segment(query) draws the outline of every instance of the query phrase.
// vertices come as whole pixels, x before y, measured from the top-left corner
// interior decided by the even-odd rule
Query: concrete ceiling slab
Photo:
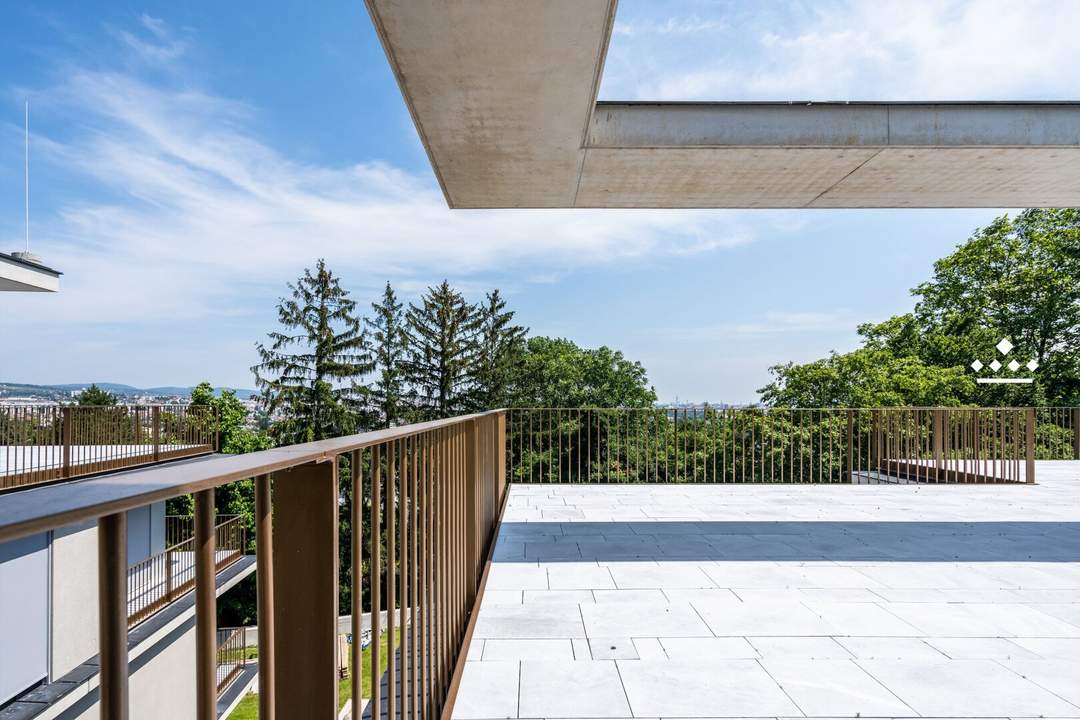
[[[979,207],[1080,206],[1080,103],[709,103],[595,102],[615,13],[615,0],[365,0],[448,204],[453,208],[596,207],[625,208]]]

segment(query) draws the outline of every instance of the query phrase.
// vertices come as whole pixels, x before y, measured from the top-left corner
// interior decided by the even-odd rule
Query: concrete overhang
[[[0,291],[31,292],[55,292],[59,290],[59,280],[61,273],[45,266],[8,254],[0,253]]]
[[[745,103],[595,102],[616,8],[616,0],[366,0],[367,6],[450,208],[598,207],[609,208],[758,208],[997,207],[1080,206],[1080,103],[836,103],[790,102]]]

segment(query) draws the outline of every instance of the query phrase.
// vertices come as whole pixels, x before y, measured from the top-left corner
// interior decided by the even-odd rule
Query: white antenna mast
[[[25,101],[24,132],[24,164],[25,230],[25,250],[21,252],[16,252],[11,255],[20,260],[41,264],[41,260],[30,252],[30,214],[29,191],[29,100]]]
[[[28,255],[30,250],[29,239],[30,232],[29,221],[29,101],[26,100],[25,105],[24,128],[25,149],[24,156],[24,184],[25,206],[25,251]]]

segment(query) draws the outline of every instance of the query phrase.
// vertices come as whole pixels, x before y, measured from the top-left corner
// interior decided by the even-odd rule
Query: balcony
[[[216,421],[210,409],[175,405],[92,407],[94,406],[51,406],[0,407],[0,491],[86,476],[170,460],[209,454],[216,450]]]
[[[360,641],[349,645],[353,717],[525,717],[888,716],[1080,716],[1080,548],[1075,541],[1080,521],[1080,425],[1076,409],[704,409],[517,409],[460,417],[237,456],[217,456],[24,490],[0,499],[0,543],[89,518],[98,521],[102,717],[127,718],[131,704],[126,647],[129,617],[125,511],[182,494],[195,493],[194,561],[196,717],[215,718],[220,661],[213,588],[222,538],[214,531],[213,488],[245,478],[256,477],[260,718],[333,718],[338,713],[339,615],[349,614],[353,639],[364,637],[366,615],[374,642],[388,648],[365,659]],[[351,608],[338,608],[338,510],[342,488],[351,490],[353,543],[345,555],[357,572]],[[348,456],[348,475],[338,477],[340,456]]]

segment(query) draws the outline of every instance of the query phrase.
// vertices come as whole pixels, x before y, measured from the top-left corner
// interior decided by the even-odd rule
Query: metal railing
[[[216,683],[216,692],[219,697],[228,688],[230,684],[240,676],[246,668],[248,659],[248,650],[246,640],[246,628],[218,628],[216,635],[216,667],[215,671]]]
[[[105,472],[156,462],[214,452],[216,448],[216,416],[212,408],[173,405],[135,406],[57,406],[0,406],[0,490],[4,490]]]
[[[697,483],[1034,482],[1036,415],[1034,408],[885,408],[863,409],[717,408],[703,407],[686,409],[522,408],[508,411],[508,475],[513,482],[554,483]]]
[[[155,466],[87,479],[77,483],[32,488],[0,499],[0,543],[93,519],[97,519],[99,636],[100,640],[99,708],[102,718],[128,720],[128,622],[127,511],[193,492],[195,499],[193,553],[196,618],[196,719],[215,720],[219,680],[215,579],[220,538],[214,528],[214,487],[255,477],[258,604],[259,718],[330,718],[338,714],[339,516],[344,498],[351,509],[352,637],[362,638],[362,618],[369,613],[374,640],[385,635],[393,661],[383,668],[377,650],[363,663],[360,642],[350,644],[353,717],[361,717],[364,673],[372,678],[371,716],[450,717],[464,668],[464,648],[472,634],[506,495],[506,416],[501,410],[233,456],[214,456],[197,462]],[[339,479],[339,468],[348,466],[348,474]]]
[[[193,533],[186,538],[167,545],[165,550],[130,566],[128,573],[128,627],[134,627],[193,589],[195,582],[195,539]],[[215,573],[224,569],[242,557],[246,546],[246,532],[241,515],[218,516],[219,523],[215,527]],[[181,530],[186,526],[194,527],[193,517],[177,516],[168,516],[167,520],[175,517],[173,524]]]
[[[1053,460],[1080,459],[1080,407],[1036,407],[1036,458],[1042,460]]]

